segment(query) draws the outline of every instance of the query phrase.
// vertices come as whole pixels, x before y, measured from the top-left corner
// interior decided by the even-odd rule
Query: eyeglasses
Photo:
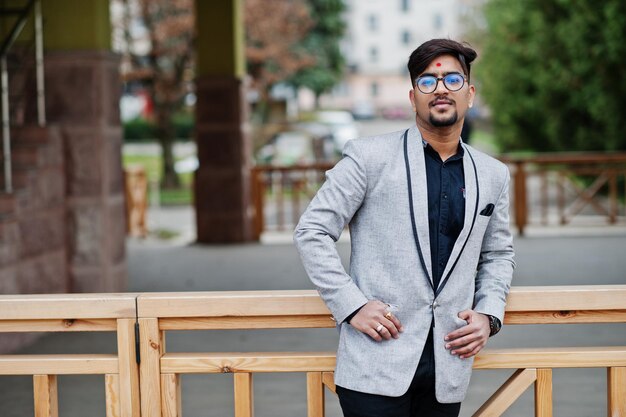
[[[449,91],[454,92],[460,90],[464,85],[466,80],[465,76],[459,73],[450,73],[442,77],[437,77],[429,75],[418,77],[416,81],[416,85],[420,92],[427,94],[433,93],[437,88],[439,81],[442,81],[444,85]]]

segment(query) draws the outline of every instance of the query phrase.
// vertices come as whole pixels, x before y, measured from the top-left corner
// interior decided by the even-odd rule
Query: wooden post
[[[162,391],[161,398],[163,414],[163,417],[182,417],[181,396],[180,374],[161,374],[161,387]]]
[[[33,375],[34,401],[34,413],[35,417],[58,417],[58,400],[57,379],[56,375]]]
[[[615,224],[617,220],[618,211],[617,182],[617,172],[614,170],[609,170],[609,224]]]
[[[160,382],[160,360],[163,353],[161,334],[158,327],[158,319],[154,318],[145,318],[139,319],[140,331],[140,353],[141,357],[140,372],[141,402],[141,417],[161,417],[161,401],[160,397],[161,393]]]
[[[548,172],[542,169],[540,172],[541,184],[541,221],[543,226],[547,226],[548,224]]]
[[[124,171],[127,223],[127,230],[130,236],[141,237],[145,237],[147,233],[146,220],[147,198],[147,178],[144,166],[137,165],[128,167]]]
[[[292,222],[294,226],[298,223],[300,215],[300,195],[301,191],[304,187],[303,186],[305,179],[298,179],[297,177],[291,181],[292,197]],[[305,175],[306,173],[303,169],[301,174]],[[297,175],[299,173],[294,173]]]
[[[552,417],[553,413],[552,400],[552,370],[548,368],[543,369],[537,369],[537,379],[535,383],[535,417]]]
[[[558,195],[557,197],[558,213],[560,224],[563,225],[567,223],[565,212],[565,188],[566,178],[564,172],[558,172]]]
[[[264,198],[265,188],[263,171],[260,168],[256,167],[252,169],[252,182],[253,198],[255,209],[254,227],[255,239],[259,239],[264,229]]]
[[[120,415],[123,417],[140,417],[139,373],[139,366],[137,363],[137,357],[135,349],[136,344],[135,337],[135,325],[136,321],[133,319],[117,319],[117,334],[119,369],[119,385],[120,395],[118,399],[120,406]]]
[[[286,182],[285,178],[286,174],[284,170],[275,171],[279,174],[280,178],[278,182],[278,186],[275,188],[276,196],[277,223],[277,230],[282,231],[285,229],[285,206],[284,202],[285,184]]]
[[[527,223],[528,214],[527,211],[527,201],[526,178],[525,163],[519,160],[516,164],[516,171],[514,180],[515,210],[515,214],[516,224],[519,234],[523,236],[525,227]]]
[[[254,417],[253,404],[253,377],[251,373],[234,373],[234,391],[235,413],[235,417]]]
[[[307,417],[325,417],[324,398],[324,388],[322,372],[309,372],[307,375]]]
[[[105,397],[106,417],[121,417],[120,410],[120,380],[118,374],[105,374]]]
[[[608,417],[622,417],[626,416],[626,367],[612,367],[607,369],[607,385],[608,407]]]

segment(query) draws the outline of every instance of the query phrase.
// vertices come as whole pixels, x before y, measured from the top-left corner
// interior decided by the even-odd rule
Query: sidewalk
[[[159,224],[163,227],[177,227],[182,233],[174,240],[128,240],[129,291],[199,291],[312,289],[288,233],[265,236],[266,244],[255,244],[207,246],[193,244],[193,213],[188,209],[180,208],[162,209]],[[513,281],[516,286],[543,285],[626,284],[626,228],[597,228],[590,230],[570,229],[567,234],[529,229],[528,237],[515,239],[518,268]],[[338,337],[334,329],[310,330],[278,330],[183,332],[169,332],[167,342],[169,351],[204,351],[335,350]],[[508,326],[490,342],[490,347],[532,346],[626,345],[626,325],[608,325]],[[606,374],[604,369],[554,370],[554,391],[555,417],[592,417],[606,414]],[[306,415],[306,387],[304,374],[267,374],[255,376],[255,409],[257,417],[294,417]],[[227,375],[183,376],[183,408],[185,417],[224,417],[233,415],[232,375]],[[100,377],[61,377],[59,381],[60,415],[67,417],[104,417],[104,382]],[[115,352],[115,339],[107,333],[47,335],[23,353],[100,353]],[[17,417],[33,415],[31,377],[0,377],[0,417]],[[508,371],[475,371],[468,396],[460,416],[469,417],[512,373]],[[510,408],[505,417],[533,416],[532,387]],[[341,413],[335,395],[327,394],[327,417],[340,417]],[[348,261],[350,247],[346,236],[336,245],[344,262]]]

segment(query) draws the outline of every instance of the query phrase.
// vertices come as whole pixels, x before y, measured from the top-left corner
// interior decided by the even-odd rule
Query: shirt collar
[[[459,140],[458,146],[456,154],[450,157],[446,162],[455,160],[462,159],[464,155],[464,149],[462,145],[462,142]],[[438,156],[438,154],[426,140],[422,138],[422,143],[425,151],[430,151]]]

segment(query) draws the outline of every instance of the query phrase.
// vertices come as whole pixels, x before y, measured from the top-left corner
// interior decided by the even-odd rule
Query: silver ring
[[[376,332],[380,333],[384,327],[382,324],[379,324],[375,330],[376,330]]]

